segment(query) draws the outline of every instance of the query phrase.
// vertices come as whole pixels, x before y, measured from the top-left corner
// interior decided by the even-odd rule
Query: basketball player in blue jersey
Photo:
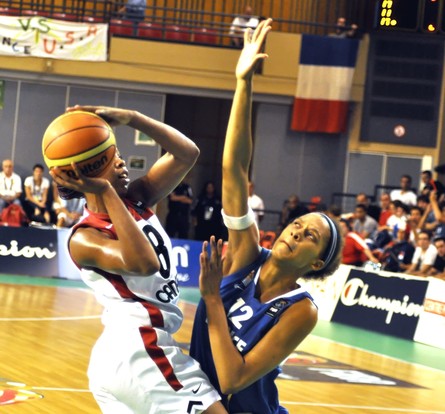
[[[86,206],[81,220],[74,226],[69,242],[69,250],[74,263],[80,268],[83,279],[94,291],[98,300],[104,307],[103,318],[104,330],[93,349],[88,370],[90,388],[103,413],[110,414],[227,413],[220,401],[220,397],[195,360],[182,352],[172,335],[181,325],[183,316],[177,305],[179,295],[175,267],[171,259],[172,248],[170,240],[151,208],[176,187],[196,162],[200,151],[193,142],[174,128],[134,111],[105,107],[78,106],[70,109],[90,111],[102,116],[113,125],[127,125],[152,137],[167,152],[153,164],[145,176],[130,182],[125,162],[117,151],[114,160],[99,177],[91,178],[83,175],[74,163],[73,167],[78,177],[73,179],[58,168],[51,169],[51,174],[59,187],[61,196],[66,198],[82,196],[86,197]]]
[[[222,191],[223,217],[229,233],[228,244],[224,260],[221,264],[222,242],[210,238],[211,255],[207,253],[208,242],[204,243],[200,261],[201,266],[200,287],[202,298],[198,306],[194,323],[190,354],[198,360],[214,385],[219,389],[229,413],[282,414],[289,412],[280,406],[277,389],[274,381],[280,371],[279,366],[312,330],[317,322],[317,309],[310,295],[298,283],[299,278],[322,278],[334,272],[340,263],[342,242],[338,225],[322,213],[311,213],[296,219],[284,229],[270,250],[259,247],[259,233],[252,210],[248,209],[248,174],[252,151],[251,125],[252,81],[256,64],[267,56],[261,52],[267,35],[271,28],[271,19],[260,22],[256,30],[246,32],[242,51],[236,69],[236,87],[226,137],[223,156],[223,176]]]

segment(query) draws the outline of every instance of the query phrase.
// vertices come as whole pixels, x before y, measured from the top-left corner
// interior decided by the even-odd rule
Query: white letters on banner
[[[107,40],[108,24],[93,24],[62,21],[38,16],[29,17],[19,16],[0,16],[0,55],[4,55],[24,57],[36,57],[71,60],[94,61],[106,61],[107,55]]]
[[[410,297],[406,294],[403,298],[403,301],[382,297],[367,294],[368,289],[368,285],[358,278],[353,278],[347,282],[343,288],[340,299],[344,306],[360,306],[387,311],[387,316],[385,322],[386,324],[390,324],[394,314],[401,314],[410,317],[418,317],[422,310],[423,306],[414,303],[409,301]]]
[[[52,251],[47,248],[35,247],[26,245],[21,247],[18,246],[17,240],[11,240],[9,248],[7,245],[0,244],[0,256],[23,257],[29,259],[33,259],[34,257],[41,258],[51,259],[55,257],[57,253],[56,251]]]

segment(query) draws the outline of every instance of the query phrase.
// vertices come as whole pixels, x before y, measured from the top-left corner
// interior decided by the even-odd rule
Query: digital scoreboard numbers
[[[376,26],[381,29],[398,30],[407,30],[416,31],[418,28],[419,7],[421,2],[420,0],[380,0],[376,18]]]
[[[377,30],[399,31],[406,31],[430,33],[445,32],[445,22],[443,18],[442,4],[445,0],[379,0],[377,4],[375,26]]]

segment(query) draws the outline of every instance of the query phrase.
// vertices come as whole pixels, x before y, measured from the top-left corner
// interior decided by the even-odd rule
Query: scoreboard
[[[444,6],[445,0],[378,0],[375,21],[375,29],[386,31],[405,31],[420,32],[434,34],[445,34],[445,13]]]

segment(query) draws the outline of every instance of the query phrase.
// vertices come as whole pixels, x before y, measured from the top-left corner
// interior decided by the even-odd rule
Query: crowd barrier
[[[423,278],[403,274],[370,270],[341,265],[334,275],[322,281],[305,281],[304,285],[314,298],[319,308],[319,319],[343,324],[420,342],[445,349],[445,281],[434,278]],[[68,229],[52,229],[0,227],[0,273],[36,276],[59,277],[69,279],[80,279],[80,272],[71,262],[67,248]],[[173,252],[172,262],[177,266],[179,286],[198,287],[199,257],[202,246],[202,242],[172,238]]]

